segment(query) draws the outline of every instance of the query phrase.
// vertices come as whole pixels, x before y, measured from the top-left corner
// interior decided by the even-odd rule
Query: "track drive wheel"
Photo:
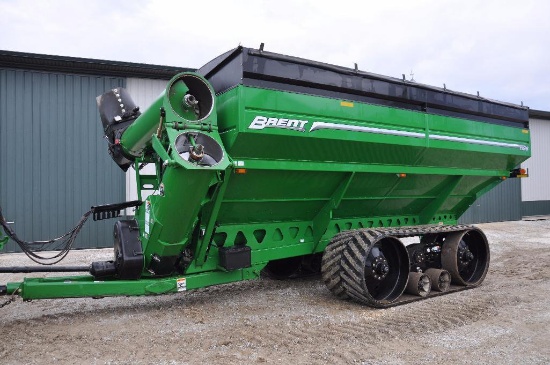
[[[367,230],[356,230],[342,235],[336,236],[334,241],[337,245],[339,254],[332,257],[340,256],[334,260],[332,265],[327,265],[328,260],[324,260],[328,252],[337,250],[330,247],[332,243],[328,246],[323,259],[325,263],[322,268],[323,278],[334,279],[330,283],[325,282],[331,291],[339,296],[343,294],[359,302],[375,307],[387,307],[401,295],[406,287],[409,271],[409,258],[406,248],[399,239],[389,236],[383,236],[376,232]]]
[[[464,231],[460,231],[451,233],[446,236],[442,248],[441,258],[442,268],[450,273],[452,278],[452,282],[456,284],[468,286],[478,286],[484,279],[488,270],[490,259],[489,245],[486,236],[481,230],[475,228]]]

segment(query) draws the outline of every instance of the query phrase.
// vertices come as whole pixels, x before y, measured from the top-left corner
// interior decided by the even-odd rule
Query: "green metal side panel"
[[[105,152],[105,141],[101,138],[102,133],[95,101],[96,96],[116,86],[124,86],[125,78],[119,78],[38,72],[21,70],[0,69],[0,172],[0,204],[7,219],[15,222],[14,228],[20,237],[27,240],[38,240],[56,237],[67,231],[77,223],[80,216],[94,205],[124,201],[124,175]],[[93,222],[89,220],[76,241],[76,248],[112,247],[112,221]],[[10,241],[5,248],[6,252],[18,251],[16,244]]]
[[[246,174],[236,175],[232,178],[221,206],[218,222],[223,225],[285,221],[312,221],[318,212],[325,206],[347,174],[355,172],[339,205],[332,213],[333,223],[339,219],[347,220],[375,218],[375,225],[382,224],[379,218],[385,217],[397,225],[435,223],[453,223],[476,199],[479,193],[496,184],[513,168],[529,156],[529,132],[523,129],[375,105],[286,92],[239,86],[218,97],[219,126],[225,147],[237,165],[247,169]],[[284,118],[283,126],[268,125],[265,121],[275,117],[272,124]],[[410,221],[396,223],[396,217],[409,217]],[[284,128],[285,124],[304,128]]]

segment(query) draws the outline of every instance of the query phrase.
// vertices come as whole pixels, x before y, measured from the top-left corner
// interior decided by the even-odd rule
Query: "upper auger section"
[[[214,92],[209,83],[199,75],[190,73],[183,73],[174,77],[168,85],[165,93],[166,97],[164,106],[166,110],[174,113],[173,117],[174,121],[181,121],[185,122],[211,124],[213,119],[215,120],[215,115],[211,118],[215,103]]]
[[[196,73],[186,72],[175,75],[169,82],[166,88],[146,111],[141,112],[135,104],[126,90],[122,88],[115,88],[97,97],[97,102],[106,138],[109,143],[109,152],[115,161],[123,170],[127,170],[134,160],[146,154],[154,135],[160,138],[164,128],[186,129],[211,131],[217,128],[217,116],[215,110],[215,97],[214,91],[208,81]]]

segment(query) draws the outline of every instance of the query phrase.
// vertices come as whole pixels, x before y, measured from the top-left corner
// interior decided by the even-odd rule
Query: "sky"
[[[533,109],[550,111],[550,1],[542,0],[383,0],[373,1],[277,0],[273,1],[257,0],[224,1],[204,0],[187,1],[137,0],[110,1],[102,0],[71,1],[65,0],[0,0],[0,50],[198,68],[220,54],[239,45],[256,48],[263,42],[268,51],[349,67],[357,63],[360,70],[400,78],[405,74],[406,78],[421,83],[473,94],[479,92],[482,97],[528,106]]]

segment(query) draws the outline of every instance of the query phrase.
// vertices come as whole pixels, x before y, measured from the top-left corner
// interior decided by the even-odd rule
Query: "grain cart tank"
[[[25,299],[67,297],[162,294],[260,277],[261,272],[276,279],[319,272],[331,293],[379,308],[479,285],[487,273],[490,257],[488,242],[483,232],[474,226],[457,225],[457,219],[481,195],[508,177],[524,176],[517,166],[531,155],[527,108],[366,72],[238,46],[213,60],[195,72],[176,75],[153,105],[142,113],[123,88],[113,89],[98,97],[98,104],[110,155],[124,171],[133,164],[136,172],[139,201],[91,208],[95,219],[118,217],[122,208],[135,207],[135,218],[116,221],[114,231],[114,260],[90,264],[90,275],[27,280],[2,287],[3,293],[20,295]],[[154,164],[156,173],[149,175],[141,172],[143,164]],[[402,237],[418,237],[418,242],[405,247]]]

